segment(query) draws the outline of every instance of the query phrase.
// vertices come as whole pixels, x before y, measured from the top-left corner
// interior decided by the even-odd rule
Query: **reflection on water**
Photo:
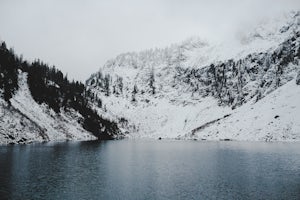
[[[0,146],[0,197],[4,199],[300,199],[300,143],[268,143],[234,142],[207,142],[185,141],[136,141],[124,140],[122,141],[49,143],[41,144],[6,146]]]

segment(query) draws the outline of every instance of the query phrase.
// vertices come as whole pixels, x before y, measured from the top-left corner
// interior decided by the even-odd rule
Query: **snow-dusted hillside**
[[[254,140],[299,140],[300,130],[297,122],[300,118],[295,112],[300,109],[296,104],[294,110],[284,109],[281,99],[287,95],[282,91],[298,89],[294,79],[299,70],[300,48],[300,12],[292,12],[260,25],[250,33],[242,34],[234,41],[225,41],[220,44],[213,43],[196,38],[191,38],[180,44],[175,44],[163,49],[153,49],[135,53],[128,53],[122,54],[109,61],[87,80],[87,85],[102,102],[101,106],[107,110],[106,114],[114,119],[118,118],[123,127],[128,129],[129,137],[221,139]],[[251,114],[245,116],[249,121],[247,125],[239,121],[235,121],[235,126],[231,126],[233,133],[228,133],[231,129],[222,128],[223,123],[228,126],[237,117],[243,116],[247,112]],[[254,125],[260,105],[265,108],[259,117],[271,125],[262,123],[257,129]],[[275,100],[277,105],[278,114],[271,112],[269,108]],[[297,93],[290,92],[290,104],[298,99]],[[289,111],[295,114],[293,118],[284,117],[283,113]],[[272,123],[268,116],[273,117],[277,115],[282,116]],[[242,129],[243,134],[238,135],[236,130]]]
[[[258,102],[250,101],[244,105],[238,108],[229,116],[221,119],[210,124],[209,123],[201,127],[196,128],[186,135],[180,138],[186,138],[219,140],[231,139],[240,140],[263,141],[287,141],[300,140],[300,108],[299,104],[300,100],[300,86],[296,85],[296,81],[294,80],[282,86],[259,101]]]
[[[17,143],[24,143],[48,141],[77,140],[92,140],[97,138],[82,128],[78,121],[82,117],[79,113],[73,110],[66,112],[62,109],[60,114],[55,113],[54,111],[44,104],[40,105],[33,99],[29,90],[27,82],[27,74],[19,70],[19,81],[18,79],[19,88],[11,100],[11,106],[0,97],[0,144]]]

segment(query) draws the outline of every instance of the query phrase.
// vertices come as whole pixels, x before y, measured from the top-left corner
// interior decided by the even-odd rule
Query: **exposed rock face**
[[[117,118],[127,119],[123,127],[128,130],[130,137],[173,138],[189,138],[200,135],[196,131],[192,137],[190,133],[200,127],[205,127],[200,130],[203,134],[208,127],[213,127],[217,124],[222,124],[223,116],[230,116],[225,120],[232,118],[236,112],[242,112],[240,108],[247,104],[258,102],[294,79],[299,68],[300,50],[300,16],[298,11],[297,13],[291,13],[285,18],[281,18],[273,23],[260,25],[252,33],[244,35],[240,41],[231,42],[226,40],[223,44],[213,44],[196,38],[192,38],[180,44],[171,46],[163,49],[148,50],[137,53],[128,53],[122,54],[109,61],[87,80],[87,87],[97,96],[102,99],[102,105],[108,111],[104,114]],[[207,133],[205,139],[224,139],[224,134],[219,131]],[[261,130],[260,135],[245,138],[264,140],[264,134]],[[273,121],[275,114],[270,117]],[[277,140],[275,136],[270,140]],[[242,139],[243,137],[234,136],[237,138]],[[282,141],[281,136],[277,138]]]

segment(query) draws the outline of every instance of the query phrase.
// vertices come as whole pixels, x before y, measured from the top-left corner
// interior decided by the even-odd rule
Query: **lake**
[[[128,199],[132,200],[153,199],[294,199],[300,199],[300,143],[271,143],[249,142],[223,142],[155,140],[120,140],[122,141],[73,142],[51,143],[23,145],[0,146],[0,199]]]

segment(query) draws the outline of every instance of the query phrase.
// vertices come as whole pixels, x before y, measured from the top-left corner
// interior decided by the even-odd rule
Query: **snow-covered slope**
[[[71,140],[90,140],[97,139],[93,135],[82,128],[78,121],[81,117],[81,115],[73,110],[66,112],[62,109],[60,114],[56,114],[54,111],[44,104],[40,105],[34,101],[29,90],[27,82],[27,74],[19,70],[19,78],[18,82],[19,86],[18,90],[11,100],[11,107],[0,97],[0,144],[17,143],[28,143],[33,142]]]
[[[249,33],[242,34],[234,41],[230,40],[218,44],[196,38],[191,38],[179,44],[175,44],[163,49],[153,49],[135,53],[136,52],[122,54],[104,64],[97,73],[93,74],[87,81],[87,85],[102,102],[101,106],[107,110],[106,114],[122,122],[126,121],[124,128],[128,128],[128,137],[174,138],[201,137],[202,127],[211,127],[210,133],[214,133],[212,124],[220,123],[223,118],[230,120],[230,116],[236,116],[236,112],[244,112],[250,102],[254,104],[270,99],[274,91],[293,80],[299,70],[300,48],[300,12],[292,12],[260,25]],[[300,134],[294,131],[300,130],[295,125],[293,133],[288,131],[280,134],[287,134],[286,137],[277,137],[276,130],[285,130],[284,128],[272,129],[268,132],[268,140],[300,139],[295,134]],[[261,129],[261,133],[253,137],[239,137],[234,133],[230,139],[238,139],[265,140],[267,136],[262,133],[266,129]],[[213,136],[209,133],[205,139],[221,139],[227,135]],[[244,123],[237,123],[237,127],[244,126]],[[255,134],[250,130],[244,134]],[[284,123],[270,126],[284,126]],[[264,104],[272,104],[270,100]],[[201,131],[193,131],[199,127]],[[293,120],[300,120],[297,116]]]
[[[293,80],[282,86],[259,101],[258,102],[250,101],[237,109],[229,116],[221,119],[205,126],[199,127],[196,128],[182,138],[206,139],[207,138],[211,140],[222,140],[226,139],[258,141],[287,141],[300,140],[300,86],[296,85],[296,81]]]

